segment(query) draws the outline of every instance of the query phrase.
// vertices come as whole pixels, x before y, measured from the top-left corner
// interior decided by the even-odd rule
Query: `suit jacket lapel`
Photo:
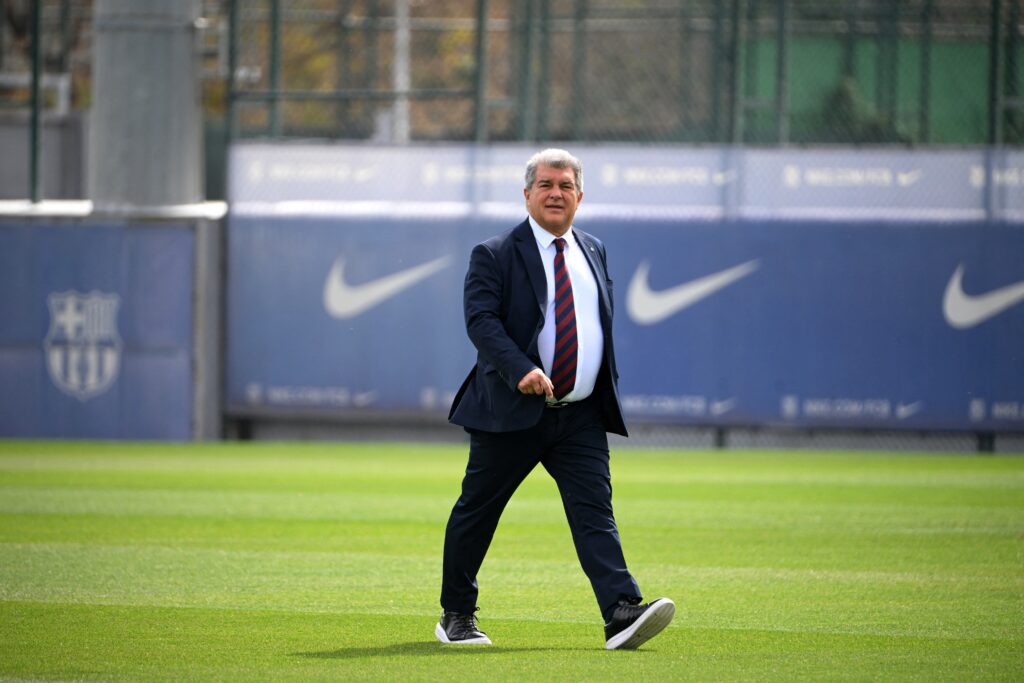
[[[533,232],[527,219],[514,230],[517,247],[524,261],[529,281],[534,292],[542,315],[546,313],[546,300],[547,296],[546,277],[543,265]]]
[[[607,276],[602,263],[596,256],[596,247],[588,240],[586,235],[579,232],[574,229],[573,232],[579,245],[587,260],[594,275],[605,314],[610,318],[612,313],[609,297],[607,290]]]

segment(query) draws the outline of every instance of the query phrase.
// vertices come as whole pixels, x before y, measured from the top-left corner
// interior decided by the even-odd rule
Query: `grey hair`
[[[533,155],[527,162],[525,174],[525,187],[528,191],[532,186],[536,178],[536,172],[538,165],[544,165],[559,169],[572,168],[574,175],[577,193],[583,193],[583,175],[582,162],[564,149],[548,148]]]

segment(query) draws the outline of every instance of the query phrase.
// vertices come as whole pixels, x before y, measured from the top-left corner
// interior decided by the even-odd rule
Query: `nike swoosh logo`
[[[710,411],[712,416],[720,416],[734,409],[738,403],[738,399],[734,398],[731,398],[722,400],[712,401],[710,405]]]
[[[902,420],[909,418],[920,411],[923,406],[923,402],[917,401],[909,404],[897,403],[895,412],[897,419]]]
[[[349,285],[344,278],[345,259],[343,255],[335,260],[325,282],[323,293],[323,303],[328,315],[341,319],[354,317],[368,310],[448,266],[451,258],[447,256],[359,285]]]
[[[908,187],[917,183],[921,179],[923,172],[920,170],[913,170],[915,171],[899,172],[896,174],[898,185],[902,187]]]
[[[366,407],[372,404],[376,400],[378,393],[375,389],[367,392],[359,392],[354,394],[352,400],[354,406],[359,407]]]
[[[717,186],[722,186],[734,182],[736,179],[736,172],[733,170],[729,170],[725,171],[712,173],[712,183]]]
[[[756,259],[731,268],[657,292],[651,290],[648,283],[649,263],[645,261],[639,265],[630,283],[627,293],[627,310],[632,320],[641,325],[650,325],[655,324],[704,299],[750,274],[760,266]]]
[[[956,269],[946,287],[943,302],[943,310],[946,321],[954,328],[965,329],[976,326],[1012,307],[1024,301],[1024,280],[980,295],[968,295],[963,291],[962,282],[964,267],[961,263]]]

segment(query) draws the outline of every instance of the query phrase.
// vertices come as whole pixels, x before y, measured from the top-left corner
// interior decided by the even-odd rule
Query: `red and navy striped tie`
[[[557,249],[554,262],[555,300],[555,348],[551,374],[555,398],[560,400],[572,391],[575,386],[578,342],[572,287],[564,257],[565,239],[557,238],[553,241]]]

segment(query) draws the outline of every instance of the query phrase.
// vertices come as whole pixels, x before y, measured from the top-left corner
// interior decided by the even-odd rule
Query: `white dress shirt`
[[[572,402],[584,399],[593,392],[603,357],[603,335],[599,313],[599,296],[596,280],[581,246],[571,229],[563,236],[566,241],[564,257],[572,288],[577,328],[577,338],[578,348],[575,387],[563,400]],[[538,246],[545,273],[547,285],[547,298],[545,310],[545,322],[538,339],[538,349],[545,373],[550,377],[555,345],[555,306],[554,261],[557,250],[554,244],[555,236],[545,230],[530,215],[529,220]]]

